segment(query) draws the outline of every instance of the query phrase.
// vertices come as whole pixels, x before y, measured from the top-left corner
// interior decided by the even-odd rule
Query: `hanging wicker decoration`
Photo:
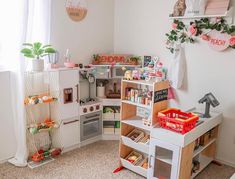
[[[83,20],[86,17],[88,9],[87,11],[87,5],[86,0],[67,0],[66,3],[66,9],[67,13],[71,20],[78,22]]]

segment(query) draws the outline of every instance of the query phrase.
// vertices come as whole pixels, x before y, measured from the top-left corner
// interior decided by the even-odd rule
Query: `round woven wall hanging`
[[[73,21],[77,21],[77,22],[82,20],[86,17],[88,9],[87,11],[87,4],[86,0],[67,0],[66,3],[66,10],[68,15]]]

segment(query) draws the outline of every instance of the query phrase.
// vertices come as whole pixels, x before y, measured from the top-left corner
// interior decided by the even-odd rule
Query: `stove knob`
[[[90,108],[91,113],[93,110],[94,112],[94,107],[92,105]]]
[[[87,113],[87,108],[84,108],[83,111],[83,113]]]
[[[100,106],[98,104],[96,107],[96,110],[99,110],[100,108]]]

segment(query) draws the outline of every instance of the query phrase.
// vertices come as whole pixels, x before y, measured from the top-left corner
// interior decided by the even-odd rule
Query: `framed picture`
[[[148,67],[148,65],[152,60],[156,62],[157,61],[159,60],[159,57],[155,55],[156,56],[144,56],[143,65],[143,67]]]
[[[152,58],[152,56],[144,56],[143,65],[143,67],[148,67],[149,62],[151,62]]]

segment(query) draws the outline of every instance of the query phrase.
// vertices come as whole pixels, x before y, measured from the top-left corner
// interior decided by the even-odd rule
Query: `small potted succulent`
[[[42,43],[38,42],[34,42],[36,43],[25,43],[23,44],[24,48],[21,51],[22,54],[26,57],[31,59],[32,69],[30,70],[35,71],[43,71],[44,69],[44,60],[42,58],[50,54],[55,53],[56,53],[56,50],[50,45],[42,45]]]

